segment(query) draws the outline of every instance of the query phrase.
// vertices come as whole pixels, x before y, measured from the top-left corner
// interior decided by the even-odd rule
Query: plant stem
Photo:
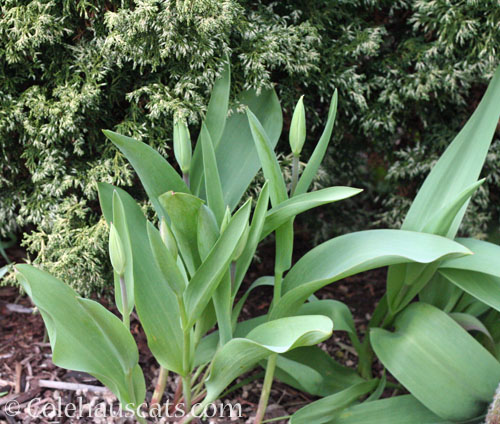
[[[253,424],[261,424],[264,417],[266,411],[272,385],[276,366],[277,359],[278,355],[273,353],[268,360],[263,386],[255,419]]]
[[[389,313],[386,294],[384,295],[375,309],[371,319],[367,327],[364,339],[360,346],[354,346],[358,352],[359,360],[358,371],[362,377],[368,379],[372,378],[372,373],[373,351],[371,347],[369,335],[371,328],[379,326]]]
[[[137,421],[141,424],[147,424],[147,423],[146,419],[139,414],[135,414],[137,415],[135,416]]]
[[[152,397],[151,404],[153,406],[155,406],[159,404],[164,393],[167,381],[168,375],[168,370],[161,366],[160,367],[160,371],[157,383]]]
[[[198,367],[192,377],[192,384],[196,383],[196,381],[201,374],[203,370],[205,370],[208,365],[208,362],[207,364],[201,365]]]
[[[290,191],[290,197],[292,197],[293,196],[298,182],[299,168],[299,156],[297,155],[293,155],[292,166],[292,179]]]
[[[181,318],[181,322],[183,331],[183,366],[184,376],[182,377],[183,391],[184,400],[186,413],[188,413],[191,408],[191,328],[187,324],[187,319],[185,307],[183,299],[181,296],[178,296],[178,301]]]
[[[190,412],[191,408],[191,377],[192,376],[188,375],[185,377],[183,377],[183,394],[185,406],[185,413],[187,414]]]
[[[123,276],[119,277],[121,293],[122,307],[122,318],[123,322],[127,329],[130,329],[130,317],[128,313],[128,299],[126,286],[125,281]]]
[[[265,423],[269,423],[279,421],[286,420],[291,418],[291,415],[289,415],[285,416],[277,417],[269,419],[263,421],[263,424]]]
[[[195,390],[194,394],[195,398],[200,392],[202,387],[203,387],[204,383],[208,377],[211,370],[212,363],[209,363],[203,375],[200,380],[199,387]]]
[[[213,399],[204,398],[206,399],[191,413],[191,412],[182,419],[179,424],[187,424],[191,422],[195,417],[199,417],[201,413],[213,400]]]
[[[189,189],[190,185],[190,182],[189,173],[186,172],[185,174],[184,172],[182,176],[184,181],[188,187]]]
[[[276,272],[275,274],[274,287],[273,300],[272,302],[273,304],[278,301],[281,297],[282,276],[284,274],[281,272]]]

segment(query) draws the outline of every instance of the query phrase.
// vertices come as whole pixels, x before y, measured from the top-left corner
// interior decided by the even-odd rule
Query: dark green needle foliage
[[[220,0],[148,0],[136,1],[4,0],[0,6],[0,239],[16,232],[34,259],[84,293],[104,287],[111,274],[106,256],[107,227],[101,218],[97,197],[97,181],[132,187],[137,198],[146,199],[131,167],[104,139],[100,128],[110,128],[149,143],[164,155],[172,156],[172,123],[179,119],[198,131],[215,80],[226,56],[230,56],[233,79],[231,101],[245,88],[265,89],[275,85],[285,111],[285,128],[289,126],[295,101],[303,94],[307,111],[308,133],[303,154],[311,154],[314,140],[318,140],[334,87],[339,90],[339,113],[333,138],[315,186],[350,184],[364,187],[364,195],[348,201],[321,220],[314,219],[310,224],[317,240],[373,224],[373,214],[378,214],[380,226],[399,226],[416,191],[433,164],[476,107],[498,62],[500,6],[496,0],[428,1],[323,0],[278,2]],[[461,234],[482,235],[498,218],[499,207],[490,202],[498,196],[500,142],[495,138],[483,172],[487,179],[472,201],[462,226]],[[279,156],[282,166],[288,175],[292,157]],[[287,151],[284,138],[278,151]]]

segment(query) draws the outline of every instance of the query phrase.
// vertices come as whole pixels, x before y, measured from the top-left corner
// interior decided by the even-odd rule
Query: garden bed
[[[30,416],[28,409],[34,414],[38,411],[53,415],[70,404],[91,406],[95,416],[100,413],[96,410],[101,404],[118,410],[118,403],[115,397],[108,392],[101,393],[63,388],[65,383],[102,387],[101,383],[88,374],[65,370],[57,367],[52,363],[50,345],[46,339],[43,321],[40,315],[32,312],[32,304],[26,296],[20,296],[17,287],[2,287],[0,291],[0,327],[2,331],[0,342],[0,393],[4,394],[0,399],[0,409],[13,402],[19,402],[19,414],[15,418],[0,415],[0,423],[27,422],[70,422],[69,418],[40,420]],[[340,300],[350,306],[359,334],[363,335],[376,303],[385,291],[385,270],[374,270],[338,282],[325,288],[318,293],[319,298]],[[247,423],[255,413],[262,387],[262,370],[257,369],[237,380],[234,384],[254,375],[259,378],[227,395],[222,401],[233,405],[239,403],[242,408],[242,418],[209,419],[214,423],[234,422]],[[311,402],[314,398],[280,382],[274,381],[266,419],[289,415]],[[134,313],[131,327],[140,351],[140,363],[148,383],[146,400],[150,401],[159,370],[157,363],[149,351],[145,335]],[[345,333],[335,331],[333,337],[321,345],[339,362],[349,367],[357,367],[357,357]],[[272,294],[270,288],[264,287],[252,292],[242,312],[241,320],[266,313]],[[262,262],[255,265],[250,277],[255,278],[268,272],[271,263]],[[177,383],[170,378],[162,404],[169,400],[171,405]],[[79,418],[76,422],[111,422],[98,417]],[[107,308],[111,307],[109,301],[101,300]],[[249,286],[250,282],[245,280],[245,285]],[[84,415],[88,413],[88,409],[84,409]],[[56,388],[46,387],[53,384]],[[388,390],[386,396],[392,395]],[[287,422],[283,420],[277,424]],[[55,405],[55,410],[50,405]]]

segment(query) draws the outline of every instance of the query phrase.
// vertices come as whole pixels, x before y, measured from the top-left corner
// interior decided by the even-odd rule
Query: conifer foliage
[[[340,91],[339,116],[323,174],[325,185],[352,184],[366,188],[362,209],[378,212],[382,223],[397,226],[404,216],[416,188],[477,104],[498,62],[500,6],[496,0],[379,1],[367,0],[269,2],[254,0],[4,0],[0,8],[0,239],[16,233],[35,260],[84,294],[104,287],[111,273],[106,256],[107,228],[100,215],[97,199],[97,181],[136,188],[138,197],[145,197],[130,166],[105,139],[100,129],[109,128],[147,142],[165,155],[172,155],[173,118],[198,128],[213,84],[227,56],[232,61],[234,98],[244,88],[262,89],[275,84],[290,121],[293,102],[303,94],[308,113],[308,138],[319,132],[334,87]],[[500,140],[494,140],[486,164],[487,183],[483,185],[464,222],[463,233],[481,234],[499,213],[489,202],[500,179]],[[363,217],[355,200],[356,215],[349,211],[334,225],[330,222],[323,230],[366,227],[374,218],[352,222],[350,216]],[[314,144],[305,141],[304,152]]]

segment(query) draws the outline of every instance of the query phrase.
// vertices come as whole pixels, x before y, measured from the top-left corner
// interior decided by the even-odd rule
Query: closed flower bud
[[[289,138],[290,146],[294,156],[299,156],[302,150],[305,140],[306,136],[306,132],[305,111],[303,103],[303,95],[297,103],[293,115],[290,127]]]
[[[174,154],[177,161],[181,169],[182,173],[187,174],[190,168],[192,155],[192,149],[190,135],[187,125],[183,122],[176,121],[174,124]]]
[[[120,277],[124,275],[125,271],[126,263],[126,259],[124,250],[122,242],[117,230],[116,229],[112,222],[110,225],[109,242],[109,253],[113,269]]]
[[[171,230],[163,217],[162,217],[160,225],[160,231],[161,237],[168,250],[169,250],[175,260],[177,260],[178,253],[178,249],[176,241],[174,236]]]

